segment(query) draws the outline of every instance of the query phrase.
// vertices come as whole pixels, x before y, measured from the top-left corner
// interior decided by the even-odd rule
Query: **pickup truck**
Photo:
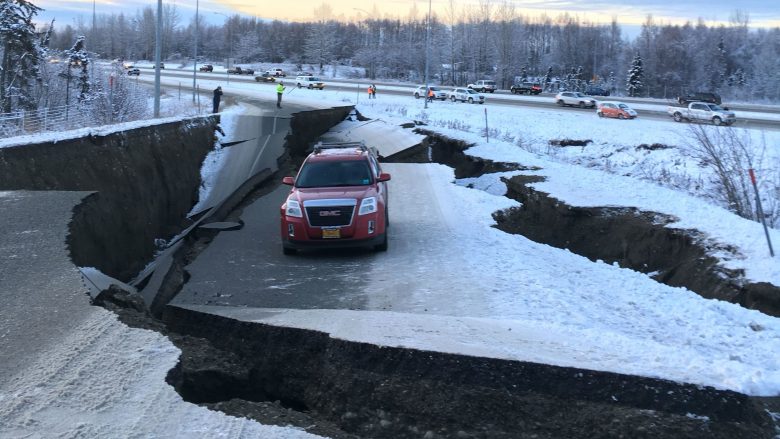
[[[491,80],[479,80],[474,83],[466,85],[468,86],[466,87],[483,93],[487,92],[494,93],[497,87],[495,81]]]
[[[736,121],[735,113],[723,108],[716,104],[704,102],[691,102],[687,107],[669,106],[667,112],[675,121],[680,122],[684,120],[691,121],[709,122],[715,125],[722,125],[720,124],[731,125]]]

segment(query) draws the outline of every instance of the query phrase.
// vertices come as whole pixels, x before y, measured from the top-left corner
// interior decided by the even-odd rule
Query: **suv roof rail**
[[[354,142],[318,142],[314,147],[313,152],[318,155],[322,150],[326,149],[349,148],[353,148],[368,152],[369,150],[366,146],[362,141],[358,141]]]

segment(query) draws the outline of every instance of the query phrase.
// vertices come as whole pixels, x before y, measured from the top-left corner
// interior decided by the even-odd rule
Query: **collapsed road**
[[[460,237],[452,220],[457,210],[437,200],[443,193],[436,177],[447,169],[429,165],[385,163],[385,169],[393,174],[390,248],[386,255],[360,251],[342,251],[327,255],[303,254],[293,258],[282,256],[277,234],[278,207],[286,192],[278,183],[281,176],[292,172],[306,142],[293,143],[288,141],[287,149],[279,153],[292,157],[278,171],[267,174],[246,197],[236,197],[211,220],[240,225],[224,232],[199,227],[183,240],[159,283],[165,297],[152,311],[165,323],[151,318],[137,297],[115,288],[104,291],[98,301],[118,312],[127,323],[167,333],[183,351],[179,365],[169,373],[168,381],[189,401],[231,414],[250,417],[267,423],[290,424],[330,437],[516,438],[521,437],[771,437],[774,428],[763,404],[773,403],[733,392],[663,380],[507,359],[493,352],[480,356],[386,344],[380,333],[376,343],[350,339],[353,332],[383,332],[411,344],[419,335],[393,330],[408,327],[425,332],[424,322],[441,319],[444,325],[468,327],[474,314],[458,315],[459,307],[490,310],[489,299],[475,283],[479,270],[467,256],[453,252],[453,237]],[[447,303],[454,287],[471,290],[470,303],[429,311],[427,306]],[[144,291],[155,283],[150,275],[135,286]],[[376,313],[389,311],[395,320],[381,320]],[[495,165],[478,163],[481,173]],[[511,164],[501,164],[493,169],[513,168]],[[438,265],[440,270],[419,270]]]
[[[752,420],[725,419],[747,407],[761,407],[766,401],[755,399],[734,400],[737,394],[637,377],[490,358],[433,353],[429,350],[378,348],[369,343],[350,343],[351,333],[385,332],[405,345],[420,333],[395,331],[390,326],[425,327],[421,321],[463,316],[490,315],[488,292],[506,285],[486,285],[473,263],[455,250],[452,218],[457,216],[436,197],[444,196],[430,175],[439,172],[423,165],[386,163],[383,168],[394,176],[391,197],[392,234],[387,255],[358,250],[304,253],[292,258],[282,254],[278,238],[278,209],[288,190],[278,183],[285,170],[273,177],[228,218],[243,227],[222,233],[204,232],[178,268],[183,272],[176,296],[163,312],[163,321],[174,331],[209,340],[207,345],[185,345],[184,350],[213,352],[182,363],[170,380],[188,400],[268,421],[268,403],[275,401],[287,408],[311,415],[329,427],[320,433],[364,437],[540,437],[594,435],[594,425],[604,426],[604,437],[648,431],[648,435],[699,437],[701,426],[682,418],[692,412],[719,408],[703,416],[724,421],[706,426],[706,437],[759,434],[773,429],[761,413]],[[435,152],[404,151],[395,157],[431,157],[439,161],[461,162],[475,173],[518,169],[518,164],[492,164],[448,152],[448,147],[425,141]],[[393,324],[382,323],[376,312],[402,313]],[[445,307],[454,289],[466,289],[470,294],[457,294],[459,306]],[[551,415],[552,408],[564,404],[572,416]],[[755,431],[739,430],[757,421]],[[464,325],[457,317],[447,324]]]

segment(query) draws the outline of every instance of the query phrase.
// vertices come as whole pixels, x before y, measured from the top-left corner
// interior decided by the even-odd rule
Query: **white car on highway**
[[[572,92],[567,91],[556,94],[555,99],[556,103],[560,106],[577,106],[581,108],[594,108],[596,105],[596,100],[585,94],[578,92]]]
[[[428,87],[433,91],[434,95],[434,99],[445,100],[447,99],[447,92],[435,86]],[[413,93],[414,97],[418,99],[427,95],[426,91],[426,87],[423,85],[416,88]]]
[[[449,99],[453,102],[459,101],[463,102],[484,104],[485,100],[484,95],[474,90],[469,88],[462,87],[460,88],[456,88],[449,92]]]

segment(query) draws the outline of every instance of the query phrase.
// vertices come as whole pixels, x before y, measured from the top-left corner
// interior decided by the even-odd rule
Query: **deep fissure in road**
[[[714,251],[735,251],[707,241],[700,232],[666,227],[675,219],[659,213],[642,211],[630,207],[620,208],[608,207],[585,208],[568,205],[543,192],[534,189],[530,184],[543,180],[541,176],[520,174],[503,180],[508,188],[506,196],[522,203],[521,207],[495,212],[493,216],[499,229],[509,233],[519,234],[537,242],[568,250],[593,260],[601,260],[652,275],[654,279],[667,285],[684,287],[706,298],[728,301],[775,316],[780,316],[780,289],[768,283],[752,283],[745,281],[742,272],[729,270],[719,265],[719,261],[711,255]],[[407,157],[404,161],[431,161],[451,166],[455,171],[456,178],[477,177],[486,173],[528,169],[521,164],[494,162],[469,155],[465,152],[471,145],[462,141],[450,139],[429,131],[418,130],[428,136],[424,146],[429,149],[429,153],[419,153]]]
[[[266,424],[291,425],[332,438],[452,438],[667,437],[694,438],[772,437],[773,426],[759,400],[736,393],[654,379],[528,363],[379,346],[334,339],[320,332],[241,321],[159,303],[154,308],[161,320],[153,319],[138,298],[116,289],[105,291],[99,303],[116,311],[126,323],[161,331],[183,351],[178,365],[169,373],[168,381],[186,400],[233,415],[255,419]],[[453,167],[459,178],[493,172],[525,169],[519,164],[493,162],[465,155],[468,145],[429,133],[428,141],[406,161],[436,161]],[[524,205],[540,209],[536,218],[524,218],[533,213],[509,211],[496,212],[498,227],[508,231],[543,235],[517,222],[534,221],[537,227],[550,226],[548,215],[560,215],[574,222],[586,219],[547,207],[556,201],[527,188],[521,175],[507,181],[511,197],[543,200],[537,206],[525,200]],[[188,278],[184,266],[215,236],[213,231],[187,237],[188,245],[178,253],[167,289],[176,292]],[[625,212],[639,218],[635,221],[658,220],[635,212]],[[679,241],[678,247],[689,246],[692,241]],[[268,192],[270,182],[257,189]]]

